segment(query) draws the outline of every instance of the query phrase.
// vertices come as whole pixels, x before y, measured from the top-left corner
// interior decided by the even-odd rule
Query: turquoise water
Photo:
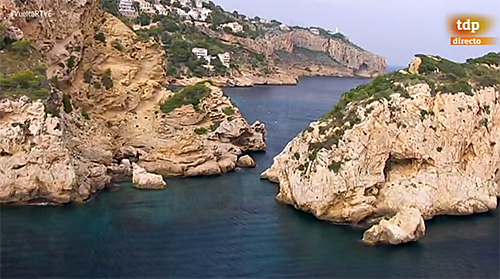
[[[241,88],[226,89],[250,121],[258,119],[267,122],[269,151],[253,155],[258,165],[256,169],[247,169],[214,178],[168,179],[169,187],[164,191],[142,191],[133,189],[129,183],[122,183],[120,191],[103,193],[84,206],[34,208],[2,207],[0,224],[1,242],[1,278],[205,278],[209,277],[226,278],[244,277],[261,278],[343,278],[347,277],[360,278],[499,278],[499,212],[466,217],[440,217],[427,222],[427,234],[419,243],[395,247],[368,247],[359,242],[363,231],[345,226],[337,226],[322,222],[289,206],[277,203],[274,198],[278,190],[276,185],[259,179],[259,174],[272,163],[272,159],[291,138],[332,107],[342,92],[367,81],[362,79],[334,78],[305,78],[296,86]]]

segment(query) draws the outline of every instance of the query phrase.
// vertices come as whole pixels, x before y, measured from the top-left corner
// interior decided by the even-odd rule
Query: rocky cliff
[[[437,215],[465,215],[497,209],[497,198],[500,194],[500,92],[499,53],[492,53],[460,64],[439,57],[419,55],[414,59],[408,69],[379,77],[369,84],[354,89],[344,94],[335,108],[293,139],[275,159],[273,164],[261,176],[279,184],[278,200],[315,215],[319,219],[371,228],[365,232],[363,239],[368,243],[384,243],[397,244],[415,240],[424,235],[425,229],[423,222]]]
[[[181,91],[175,92],[166,89],[162,84],[166,77],[163,52],[154,40],[139,40],[138,35],[120,20],[102,11],[98,1],[44,1],[40,0],[21,5],[16,1],[1,1],[0,60],[9,62],[0,64],[0,203],[62,203],[86,201],[114,179],[132,176],[134,170],[146,178],[151,178],[142,169],[166,176],[184,176],[213,175],[227,172],[235,168],[239,158],[249,151],[261,151],[266,149],[264,124],[259,122],[249,125],[229,98],[218,88],[204,82],[188,86]],[[48,16],[32,18],[9,16],[12,10],[53,11]],[[155,188],[144,184],[137,174],[137,188]]]

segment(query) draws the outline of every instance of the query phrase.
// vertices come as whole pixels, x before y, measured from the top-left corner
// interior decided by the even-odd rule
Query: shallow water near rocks
[[[439,217],[427,222],[427,235],[418,243],[394,247],[372,247],[359,243],[364,231],[346,226],[338,226],[319,221],[312,216],[276,202],[277,186],[259,178],[259,174],[272,164],[272,158],[279,153],[290,139],[331,108],[343,92],[369,80],[346,78],[305,78],[296,86],[270,86],[224,89],[238,105],[250,123],[258,119],[268,124],[268,152],[252,154],[258,164],[255,169],[243,169],[223,176],[208,178],[168,179],[169,187],[163,191],[141,191],[132,188],[130,182],[120,183],[120,189],[102,193],[85,206],[47,207],[5,207],[1,209],[0,231],[1,235],[0,257],[1,277],[44,278],[52,277],[63,278],[172,278],[242,277],[317,278],[351,277],[358,278],[488,278],[499,278],[499,212],[463,217]]]

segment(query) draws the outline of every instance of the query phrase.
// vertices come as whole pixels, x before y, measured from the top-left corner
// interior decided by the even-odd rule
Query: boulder
[[[419,210],[415,208],[408,208],[402,210],[389,220],[381,220],[379,224],[372,227],[366,231],[363,236],[363,242],[369,244],[388,244],[395,245],[415,241],[425,235],[425,224],[423,219]]]
[[[241,157],[240,157],[237,162],[237,166],[241,168],[254,168],[256,165],[255,161],[249,155],[245,155]]]
[[[162,189],[166,188],[167,184],[161,175],[154,174],[146,172],[146,170],[133,162],[133,169],[132,180],[134,187],[141,189]]]

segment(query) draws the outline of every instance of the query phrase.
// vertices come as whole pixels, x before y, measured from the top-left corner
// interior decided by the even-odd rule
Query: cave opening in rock
[[[359,68],[359,71],[364,71],[368,70],[369,67],[368,66],[366,63],[362,63]]]
[[[385,182],[393,181],[401,178],[410,177],[414,176],[422,170],[434,165],[435,161],[431,158],[427,159],[427,160],[415,158],[402,158],[399,156],[391,154],[387,160],[386,160],[383,172],[384,176]]]

